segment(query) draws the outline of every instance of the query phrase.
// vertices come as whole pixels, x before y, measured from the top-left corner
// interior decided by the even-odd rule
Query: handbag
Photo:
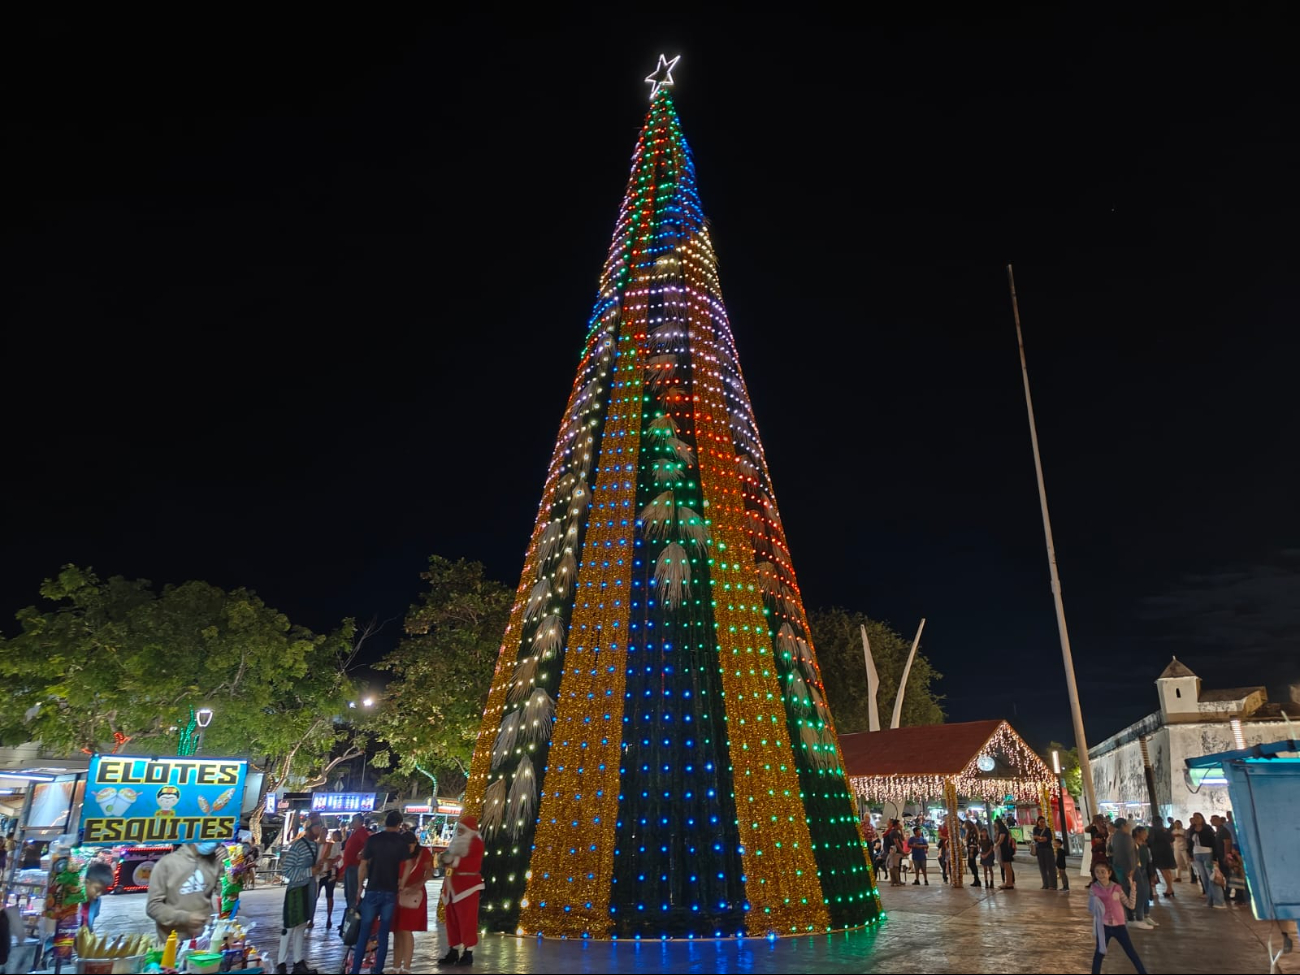
[[[358,910],[348,907],[345,911],[338,930],[343,944],[350,947],[356,944],[359,936],[360,914]]]
[[[424,901],[425,891],[423,885],[417,886],[406,886],[406,882],[420,865],[421,857],[413,861],[408,861],[408,867],[402,871],[402,878],[397,900],[400,908],[412,909],[419,908]]]

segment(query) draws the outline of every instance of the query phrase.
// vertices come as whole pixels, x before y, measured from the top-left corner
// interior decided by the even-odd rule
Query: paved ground
[[[812,938],[680,943],[589,943],[488,936],[475,953],[477,971],[510,973],[691,972],[743,973],[814,972],[832,975],[871,972],[926,973],[1073,973],[1090,971],[1092,951],[1091,921],[1081,884],[1068,894],[1043,892],[1033,883],[1008,892],[929,886],[882,889],[888,918],[872,930]],[[1148,970],[1153,973],[1240,973],[1269,971],[1265,945],[1271,926],[1253,920],[1247,908],[1210,912],[1189,884],[1176,884],[1177,899],[1160,901],[1153,915],[1161,925],[1156,931],[1133,931],[1133,938]],[[277,948],[282,888],[260,888],[244,895],[244,915],[259,922],[254,941],[273,952]],[[143,894],[108,897],[100,919],[103,931],[146,930]],[[340,972],[343,948],[335,932],[325,932],[323,906],[310,939],[310,964],[323,972]],[[435,972],[434,959],[445,952],[442,930],[417,935],[416,972]],[[1134,971],[1121,951],[1113,946],[1102,969],[1106,973]],[[1300,972],[1299,952],[1285,957],[1282,972]],[[430,883],[431,897],[436,897],[440,881]]]

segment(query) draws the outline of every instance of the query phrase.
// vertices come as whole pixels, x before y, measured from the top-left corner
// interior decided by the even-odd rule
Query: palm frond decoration
[[[758,481],[758,470],[752,459],[748,455],[743,453],[736,454],[736,466],[740,476],[744,479]]]
[[[521,712],[515,709],[504,716],[496,737],[493,748],[491,768],[495,769],[512,754],[516,746],[520,723]]]
[[[563,647],[565,638],[565,627],[562,618],[558,615],[552,614],[542,619],[532,641],[533,652],[543,659],[551,657]]]
[[[577,484],[579,480],[577,474],[572,471],[568,471],[557,480],[554,492],[554,496],[556,503],[562,503],[568,499],[573,489]]]
[[[590,495],[585,482],[581,482],[573,491],[568,508],[568,514],[570,518],[579,515],[587,510],[590,505]]]
[[[817,685],[810,680],[807,685],[810,699],[814,706],[820,709],[825,709],[825,699],[824,695]]]
[[[783,525],[779,513],[775,504],[770,497],[764,497],[762,501],[767,518],[783,533]]]
[[[574,552],[570,551],[565,553],[555,571],[555,592],[557,596],[565,597],[576,582],[578,573],[577,561]]]
[[[656,483],[661,486],[667,484],[674,484],[682,479],[681,463],[662,458],[656,462],[653,476]]]
[[[680,606],[689,592],[690,562],[686,551],[682,546],[674,542],[667,545],[657,561],[654,573],[654,581],[662,601],[666,607]]]
[[[800,737],[809,761],[814,767],[821,768],[834,767],[837,761],[834,747],[829,737],[824,730],[817,728],[815,722],[805,720],[800,726]]]
[[[547,560],[558,551],[563,537],[563,524],[559,521],[553,521],[546,527],[538,544],[537,555],[538,562],[543,562]]]
[[[674,386],[669,388],[662,394],[665,401],[681,401],[685,399],[687,395],[686,390],[680,387]]]
[[[808,694],[808,687],[805,681],[797,673],[792,675],[789,685],[789,698],[792,704],[802,710],[811,710],[813,706]]]
[[[664,540],[670,535],[675,511],[674,492],[670,490],[657,495],[641,512],[640,517],[644,537],[651,540]]]
[[[800,738],[810,764],[817,765],[817,756],[820,750],[821,740],[818,730],[812,721],[805,720],[800,723]]]
[[[480,822],[481,829],[485,836],[499,829],[503,821],[506,807],[507,793],[507,783],[503,775],[487,787],[484,794],[483,810]]]
[[[683,540],[690,542],[701,552],[707,550],[708,536],[708,529],[701,516],[688,507],[679,506],[677,510],[677,523]]]
[[[655,418],[648,426],[649,433],[653,436],[673,437],[678,431],[678,426],[671,416],[665,415]]]
[[[508,691],[507,700],[508,704],[516,704],[528,697],[534,685],[538,669],[541,659],[540,655],[534,653],[518,661],[511,679],[511,684]]]
[[[551,597],[551,587],[549,579],[541,579],[535,583],[530,591],[523,615],[524,621],[529,621],[541,615]]]
[[[776,639],[778,652],[789,654],[793,661],[810,667],[812,663],[812,653],[811,648],[805,639],[795,631],[790,623],[786,622],[779,628]]]
[[[693,466],[695,462],[694,453],[693,449],[683,441],[675,437],[666,438],[665,443],[687,467]]]
[[[659,386],[667,384],[674,380],[679,357],[674,353],[663,353],[647,357],[645,364],[648,382],[653,386]]]
[[[538,794],[537,783],[532,763],[526,753],[521,758],[508,794],[505,816],[507,829],[512,836],[517,836],[534,817],[537,808]]]
[[[555,716],[556,703],[543,688],[535,687],[523,709],[521,737],[529,744],[538,745],[549,740]]]
[[[770,596],[775,592],[777,584],[777,572],[775,564],[765,559],[760,559],[755,562],[755,568],[759,575],[761,588],[765,596]]]
[[[676,345],[685,334],[681,326],[677,323],[670,322],[659,326],[647,334],[652,344],[657,348]]]
[[[602,389],[601,385],[602,381],[600,377],[596,377],[591,380],[584,386],[576,400],[577,403],[583,405],[593,402]]]

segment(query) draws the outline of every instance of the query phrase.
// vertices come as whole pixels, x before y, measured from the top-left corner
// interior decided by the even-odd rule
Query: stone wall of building
[[[1175,724],[1157,728],[1148,739],[1148,752],[1152,762],[1160,816],[1180,819],[1187,825],[1193,812],[1201,812],[1207,819],[1214,814],[1222,815],[1232,808],[1226,785],[1203,784],[1198,790],[1190,786],[1186,774],[1185,759],[1234,750],[1236,746],[1229,722]],[[1092,767],[1097,799],[1105,813],[1147,819],[1150,814],[1149,795],[1139,739],[1121,734],[1093,749]],[[1248,720],[1242,723],[1247,746],[1275,741],[1287,737],[1286,725],[1279,721],[1253,722]]]

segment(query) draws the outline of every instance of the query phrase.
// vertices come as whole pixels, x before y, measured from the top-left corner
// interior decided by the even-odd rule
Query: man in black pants
[[[967,864],[972,874],[972,886],[981,887],[978,860],[979,847],[978,843],[979,837],[978,819],[968,819],[965,824],[966,834]]]

